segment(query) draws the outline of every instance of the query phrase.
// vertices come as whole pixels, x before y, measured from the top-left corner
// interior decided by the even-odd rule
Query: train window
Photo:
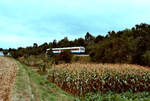
[[[84,50],[84,48],[79,48],[82,50]]]
[[[77,48],[73,49],[70,50],[80,50]]]

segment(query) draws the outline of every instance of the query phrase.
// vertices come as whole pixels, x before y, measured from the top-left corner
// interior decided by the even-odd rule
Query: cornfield
[[[79,96],[84,96],[88,93],[99,93],[97,92],[104,93],[111,92],[120,93],[128,91],[131,92],[135,92],[150,91],[150,70],[149,68],[136,65],[122,64],[82,64],[76,63],[74,64],[63,64],[54,66],[49,70],[48,77],[47,79],[54,83],[55,83],[64,90],[74,95]]]

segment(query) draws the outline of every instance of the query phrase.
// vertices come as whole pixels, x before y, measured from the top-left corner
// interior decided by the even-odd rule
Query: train
[[[67,47],[59,48],[55,48],[47,49],[47,51],[52,50],[52,51],[54,54],[58,54],[64,51],[65,50],[70,50],[71,53],[76,54],[80,54],[85,53],[85,48],[81,46],[79,47]]]

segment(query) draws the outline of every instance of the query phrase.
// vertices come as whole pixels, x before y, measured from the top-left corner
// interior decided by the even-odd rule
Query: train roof
[[[85,48],[82,46],[78,46],[80,47],[69,47],[57,48],[52,48],[52,50],[55,49],[70,49],[81,48]],[[48,48],[48,50],[49,50],[49,49]]]

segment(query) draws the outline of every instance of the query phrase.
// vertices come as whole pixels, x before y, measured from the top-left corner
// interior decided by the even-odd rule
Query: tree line
[[[97,62],[110,63],[129,63],[143,65],[150,65],[150,25],[143,23],[139,24],[141,25],[137,25],[131,29],[126,29],[122,31],[114,32],[116,31],[108,32],[108,33],[104,38],[104,39],[99,41],[99,42],[92,46],[90,46],[90,55],[92,60]]]
[[[114,31],[108,32],[106,36],[99,35],[95,37],[88,32],[86,34],[84,38],[80,38],[73,40],[68,40],[67,36],[63,39],[57,42],[57,40],[55,40],[52,42],[43,44],[38,46],[38,44],[36,43],[32,44],[34,45],[29,47],[24,48],[20,47],[17,49],[12,49],[10,48],[6,50],[7,49],[1,49],[5,55],[9,52],[11,56],[15,58],[23,57],[27,57],[33,55],[43,54],[46,53],[46,49],[50,48],[63,47],[83,46],[86,48],[86,53],[90,55],[91,59],[91,61],[95,62],[108,63],[129,63],[143,65],[149,65],[150,67],[150,25],[143,23],[140,24],[130,29],[126,29],[121,31],[116,32]]]

